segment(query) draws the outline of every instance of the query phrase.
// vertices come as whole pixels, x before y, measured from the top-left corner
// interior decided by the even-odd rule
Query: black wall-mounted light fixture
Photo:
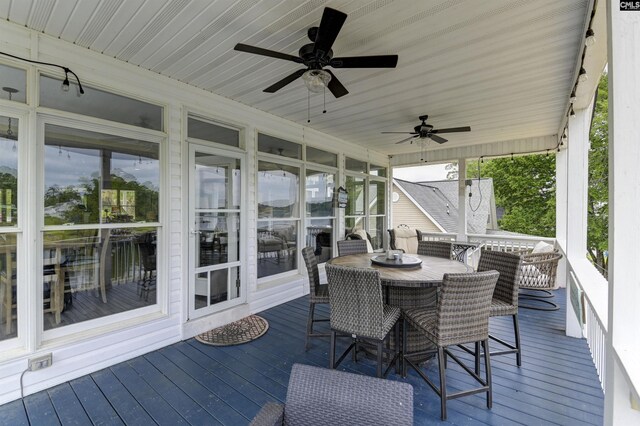
[[[52,63],[45,62],[33,60],[28,59],[0,51],[0,55],[2,55],[26,62],[39,65],[50,66],[59,68],[63,70],[65,74],[65,78],[61,86],[61,90],[65,92],[69,91],[70,84],[68,76],[70,73],[74,76],[77,82],[79,94],[84,94],[84,90],[77,74],[67,67],[60,65]]]

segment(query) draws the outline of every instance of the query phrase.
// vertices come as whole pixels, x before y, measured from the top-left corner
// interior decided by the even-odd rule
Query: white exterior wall
[[[26,289],[23,299],[29,305],[21,304],[19,338],[0,343],[0,404],[20,398],[20,375],[27,366],[27,359],[45,352],[53,352],[53,367],[24,375],[25,395],[56,385],[192,336],[211,328],[276,305],[304,294],[308,289],[303,261],[299,259],[299,274],[285,279],[258,283],[256,251],[256,142],[258,130],[285,139],[388,166],[388,157],[302,126],[210,93],[8,22],[2,21],[0,25],[0,49],[8,53],[36,60],[59,63],[74,70],[86,85],[164,106],[167,138],[163,152],[164,162],[161,241],[165,242],[158,255],[159,274],[157,311],[141,317],[134,311],[127,312],[125,320],[115,322],[106,317],[96,320],[105,324],[40,344],[42,306],[38,306],[35,289]],[[188,321],[188,194],[186,169],[187,153],[184,118],[188,111],[241,128],[247,153],[247,197],[244,205],[248,240],[245,259],[247,303],[201,319]],[[2,104],[0,108],[20,115],[20,136],[30,146],[35,145],[37,68],[49,71],[49,67],[35,67],[0,57],[3,63],[26,69],[30,105]],[[25,222],[22,231],[33,237],[42,226],[21,207]],[[343,232],[343,212],[337,211],[338,236]],[[337,181],[344,185],[344,174],[340,168]],[[73,114],[56,112],[58,116],[79,117]],[[36,205],[34,195],[29,195],[31,206]],[[97,119],[82,117],[86,121],[105,122]],[[339,164],[344,164],[344,155],[339,155]]]

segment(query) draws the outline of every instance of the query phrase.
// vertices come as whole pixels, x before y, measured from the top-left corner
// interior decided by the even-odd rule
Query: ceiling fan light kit
[[[321,93],[324,91],[331,79],[331,75],[327,71],[321,70],[307,70],[302,76],[303,81],[305,85],[310,92],[317,93]]]

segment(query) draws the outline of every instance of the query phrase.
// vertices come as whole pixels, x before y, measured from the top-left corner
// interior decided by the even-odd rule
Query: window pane
[[[258,170],[258,217],[263,218],[276,218],[299,217],[299,176],[300,170],[296,167],[262,161],[259,161]]]
[[[15,234],[4,233],[0,233],[0,287],[2,290],[2,323],[0,327],[0,341],[18,336],[17,335],[17,306],[16,302],[17,294],[17,281],[16,256],[17,250]]]
[[[306,246],[313,248],[319,263],[323,263],[333,257],[333,219],[307,219],[306,236]]]
[[[301,159],[301,145],[293,142],[262,134],[258,134],[258,150],[265,153],[277,155],[290,158]]]
[[[365,214],[364,183],[365,185],[364,178],[346,176],[346,189],[348,193],[348,198],[345,213],[347,215],[361,215]]]
[[[17,226],[17,199],[18,195],[17,188],[18,164],[18,119],[2,116],[0,116],[0,227],[5,226]]]
[[[387,169],[384,167],[371,164],[369,173],[374,176],[387,177]]]
[[[241,188],[240,160],[232,158],[211,154],[196,152],[195,156],[196,170],[195,181],[196,201],[196,209],[239,209]]]
[[[43,233],[43,313],[44,329],[46,330],[156,304],[156,228],[146,228],[128,229],[105,229],[58,231],[48,231]]]
[[[374,250],[383,248],[384,243],[385,227],[385,217],[381,216],[373,217],[373,216],[369,218],[369,227],[368,231],[371,236],[371,243]]]
[[[74,77],[69,77],[71,88],[67,93],[61,90],[62,80],[42,75],[40,79],[40,106],[48,107],[74,113],[86,115],[98,118],[155,130],[163,131],[163,107],[97,89],[83,85],[85,93],[79,97]]]
[[[196,245],[196,251],[199,255],[198,267],[220,264],[230,262],[234,262],[239,260],[239,243],[240,217],[239,213],[202,213],[197,213],[196,223],[199,239]]]
[[[369,214],[373,215],[378,214],[385,214],[385,204],[386,198],[385,194],[386,184],[385,182],[371,181],[369,183],[369,198],[368,202],[369,206]]]
[[[306,147],[306,159],[307,161],[328,166],[337,167],[337,154],[335,154],[325,151],[311,147]]]
[[[195,309],[200,309],[212,305],[234,299],[240,296],[240,267],[233,267],[228,269],[221,269],[198,273],[195,279],[195,290],[194,294],[195,302]]]
[[[334,216],[333,201],[333,197],[335,185],[335,175],[331,173],[320,172],[307,170],[306,185],[306,215],[313,217],[321,217]]]
[[[296,245],[298,230],[298,220],[291,220],[289,221],[258,221],[257,238],[258,278],[269,276],[297,269],[297,249]]]
[[[367,163],[363,161],[358,160],[348,157],[346,157],[345,163],[345,167],[347,170],[354,171],[362,173],[367,173]]]
[[[240,133],[238,130],[211,123],[202,119],[198,119],[193,117],[188,117],[188,137],[200,139],[234,147],[239,147],[239,137]]]
[[[5,65],[0,65],[0,74],[2,77],[1,81],[2,89],[0,93],[0,98],[2,99],[25,103],[26,101],[26,74],[25,70]]]
[[[159,144],[122,137],[51,125],[45,125],[45,225],[138,222],[158,222],[159,170]]]
[[[362,217],[349,217],[345,218],[345,236],[350,233],[355,229],[363,229],[365,228],[364,223],[365,225],[365,219],[362,215]]]

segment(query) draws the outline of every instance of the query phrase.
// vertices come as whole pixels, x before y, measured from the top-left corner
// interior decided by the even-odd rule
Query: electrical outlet
[[[48,353],[41,356],[29,359],[28,363],[28,367],[29,371],[34,371],[50,367],[52,364],[52,353]]]

